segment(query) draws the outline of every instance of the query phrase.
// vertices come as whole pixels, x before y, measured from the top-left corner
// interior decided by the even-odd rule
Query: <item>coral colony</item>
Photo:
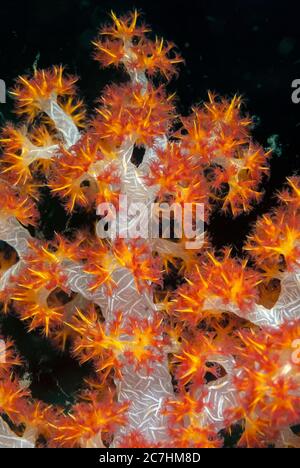
[[[88,119],[76,87],[77,78],[66,74],[61,66],[34,71],[33,75],[19,77],[12,91],[20,124],[8,123],[2,130],[0,237],[6,247],[2,252],[0,290],[3,314],[16,314],[29,332],[40,333],[62,352],[69,350],[80,364],[91,363],[91,374],[84,382],[71,408],[50,405],[32,398],[29,379],[23,376],[24,360],[9,337],[2,335],[0,342],[0,444],[18,447],[222,447],[235,432],[238,447],[300,446],[295,426],[300,423],[300,216],[300,178],[291,174],[277,198],[276,209],[258,219],[244,245],[241,258],[237,258],[229,246],[218,252],[208,237],[193,248],[185,231],[177,237],[178,217],[174,220],[170,235],[137,235],[148,215],[159,220],[172,204],[178,208],[204,206],[203,216],[206,224],[217,210],[234,217],[249,212],[262,196],[262,185],[268,175],[270,154],[251,139],[252,120],[242,112],[242,98],[223,99],[209,92],[207,102],[193,108],[188,116],[180,117],[176,111],[174,94],[169,95],[165,85],[176,72],[182,60],[172,43],[152,36],[135,11],[121,18],[111,13],[111,23],[103,27],[94,43],[95,57],[102,67],[123,67],[128,80],[121,84],[110,84],[104,89],[92,118]],[[58,199],[70,216],[79,209],[99,214],[90,229],[66,231],[49,240],[42,237],[38,227],[43,214],[37,209],[46,187],[52,199]],[[120,210],[120,196],[134,207],[123,228],[112,230]],[[199,242],[202,235],[195,219],[191,223]],[[171,270],[175,280],[170,284],[164,280]],[[138,147],[140,159],[134,158]]]

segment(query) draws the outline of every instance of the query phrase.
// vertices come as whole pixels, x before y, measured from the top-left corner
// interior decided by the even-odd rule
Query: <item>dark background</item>
[[[208,230],[217,246],[231,242],[238,251],[257,216],[271,208],[275,204],[274,195],[281,187],[286,176],[293,174],[298,170],[300,158],[300,106],[291,102],[291,84],[294,79],[300,79],[300,9],[297,1],[255,0],[162,0],[158,1],[96,0],[33,0],[23,1],[11,0],[0,3],[0,78],[5,80],[8,88],[12,87],[16,76],[32,71],[34,62],[41,68],[61,63],[67,65],[69,71],[80,76],[80,90],[91,110],[106,83],[123,79],[122,73],[111,70],[100,70],[98,64],[91,59],[92,49],[90,42],[95,36],[100,25],[108,20],[108,14],[112,8],[118,14],[136,8],[144,12],[146,22],[151,25],[154,33],[175,42],[186,61],[178,78],[170,83],[170,88],[177,91],[179,112],[187,114],[191,105],[206,100],[208,89],[229,97],[240,92],[244,97],[247,111],[255,117],[257,123],[253,137],[265,147],[269,147],[268,140],[272,135],[277,135],[277,148],[271,162],[272,171],[263,201],[250,215],[242,215],[234,221],[220,214],[214,216]],[[68,386],[80,372],[76,363],[68,357],[51,356],[46,343],[42,346],[36,334],[31,334],[31,342],[17,319],[3,323],[4,332],[18,337],[18,345],[22,353],[28,358],[29,370],[34,376],[32,386],[33,394],[49,401],[57,401],[57,391],[63,388],[58,399],[62,400],[72,392]],[[11,112],[12,102],[8,99],[7,104],[0,104],[1,126],[7,118],[16,120]],[[64,217],[54,215],[52,224],[63,222]]]

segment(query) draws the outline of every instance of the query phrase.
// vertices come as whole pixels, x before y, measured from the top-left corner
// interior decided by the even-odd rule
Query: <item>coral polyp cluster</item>
[[[183,60],[172,43],[152,37],[150,29],[135,11],[120,18],[112,12],[110,24],[103,26],[94,42],[94,58],[104,67],[120,67],[127,76],[126,82],[105,86],[94,110],[87,110],[78,94],[77,77],[68,74],[61,65],[18,78],[11,93],[15,101],[19,123],[7,123],[1,132],[0,187],[0,299],[2,304],[0,326],[11,316],[33,336],[41,335],[56,351],[69,356],[81,366],[89,365],[89,374],[67,405],[41,401],[33,395],[30,374],[16,340],[0,328],[0,444],[18,447],[136,447],[218,448],[230,443],[240,447],[295,447],[300,445],[296,427],[300,422],[300,178],[292,173],[278,194],[272,212],[263,214],[250,228],[239,257],[231,245],[218,250],[206,233],[204,237],[200,225],[208,225],[217,212],[235,218],[252,210],[263,197],[263,186],[269,174],[271,153],[254,141],[251,135],[253,119],[244,113],[242,97],[221,98],[209,91],[207,102],[194,106],[188,117],[177,114],[175,95],[166,91],[169,80],[176,75]],[[42,207],[46,197],[63,211],[68,222],[60,231],[47,236],[42,227],[47,222]],[[181,230],[186,206],[194,216],[199,205],[203,206],[200,223],[191,216],[187,229]],[[88,221],[83,229],[70,221],[80,212]],[[149,219],[157,226],[159,235],[141,229]],[[161,214],[171,213],[169,230],[163,225]],[[125,214],[123,204],[125,197],[128,208]]]

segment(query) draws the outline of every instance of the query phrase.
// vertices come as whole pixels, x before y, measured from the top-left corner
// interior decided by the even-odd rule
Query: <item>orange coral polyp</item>
[[[140,37],[151,30],[145,25],[137,26],[137,22],[139,15],[138,11],[134,10],[126,15],[118,17],[116,15],[112,10],[111,15],[112,20],[113,18],[113,24],[109,26],[105,26],[101,28],[100,33],[102,35],[112,36],[115,39],[120,39],[125,42],[136,37]]]
[[[215,96],[209,93],[209,102],[204,104],[204,107],[194,107],[191,116],[181,118],[182,126],[174,135],[179,139],[182,150],[198,161],[199,166],[204,170],[208,168],[210,172],[209,185],[211,192],[211,199],[222,203],[222,210],[229,211],[235,216],[250,210],[253,204],[259,201],[262,196],[260,185],[264,176],[268,174],[268,159],[271,151],[266,152],[258,145],[251,141],[248,128],[251,123],[250,119],[242,116],[240,111],[241,103],[241,97],[234,96],[231,101],[223,100],[217,100]],[[224,196],[224,186],[228,186],[227,192]]]
[[[114,244],[113,249],[113,253],[116,259],[122,267],[124,267],[131,271],[135,281],[138,290],[147,289],[150,283],[158,282],[161,277],[160,261],[153,256],[148,245],[141,239],[133,240],[126,242],[122,239],[117,239]]]
[[[181,141],[184,148],[187,148],[192,155],[200,156],[204,163],[212,161],[220,156],[230,158],[239,147],[249,141],[249,132],[247,128],[251,124],[251,120],[246,117],[242,117],[240,113],[241,102],[241,98],[236,96],[230,102],[225,100],[217,101],[215,96],[209,93],[209,102],[204,104],[205,109],[198,107],[192,108],[193,112],[190,116],[181,118],[182,124],[182,128],[175,134]]]
[[[26,404],[26,399],[30,393],[27,389],[22,388],[19,381],[13,377],[10,379],[0,379],[0,412],[6,414],[14,423],[18,424],[22,421],[22,417],[24,413],[24,408]]]
[[[80,259],[80,251],[81,245],[84,241],[84,237],[75,238],[72,242],[66,239],[59,234],[56,234],[53,240],[46,243],[37,243],[31,239],[28,243],[31,252],[25,257],[28,263],[33,266],[42,263],[47,265],[47,268],[51,268],[51,265],[58,268],[58,272],[60,269],[60,264],[65,261],[76,260]]]
[[[299,321],[277,329],[269,330],[265,333],[244,330],[237,332],[242,344],[236,348],[243,370],[234,378],[235,386],[243,397],[239,399],[239,409],[236,408],[236,418],[243,417],[246,421],[245,434],[240,441],[240,445],[254,446],[263,442],[259,438],[259,426],[264,422],[265,427],[283,427],[295,424],[299,417],[298,409],[300,398],[297,389],[299,384],[300,374],[299,364],[291,358],[292,344],[299,332]],[[261,438],[267,440],[268,432],[261,432]],[[255,368],[249,367],[249,362],[255,362]],[[272,439],[272,434],[268,436]]]
[[[106,39],[102,39],[92,42],[96,49],[94,55],[95,59],[100,62],[103,67],[108,67],[112,65],[119,66],[123,61],[125,56],[124,43],[120,41]]]
[[[150,166],[150,173],[145,179],[149,185],[157,185],[159,188],[158,196],[163,200],[172,195],[172,201],[179,203],[205,203],[208,198],[208,186],[206,180],[200,171],[199,162],[184,153],[177,143],[172,142],[167,145],[165,149],[157,148],[157,160],[153,161]]]
[[[11,93],[16,99],[16,112],[20,115],[26,115],[31,122],[39,112],[43,111],[44,103],[51,99],[56,99],[57,96],[63,96],[74,95],[75,91],[75,84],[78,80],[77,77],[63,75],[64,68],[61,66],[55,66],[47,70],[35,70],[33,78],[19,76],[15,88]]]
[[[36,206],[33,201],[30,197],[22,194],[19,189],[15,189],[9,186],[9,184],[5,181],[0,180],[0,188],[1,196],[0,201],[1,217],[2,219],[15,217],[17,219],[23,224],[26,225],[30,224],[34,226],[38,218],[38,212]]]
[[[207,276],[207,280],[210,286],[210,293],[212,297],[220,298],[226,304],[233,304],[239,307],[243,311],[251,309],[255,301],[258,297],[257,285],[262,281],[260,275],[256,272],[247,267],[247,260],[243,261],[239,261],[229,256],[231,252],[228,248],[225,252],[222,260],[217,259],[215,256],[209,253],[207,254],[211,262],[212,263],[205,266]]]
[[[179,54],[175,52],[175,46],[171,43],[167,43],[162,39],[156,38],[155,42],[153,41],[140,42],[137,46],[133,48],[133,57],[130,61],[130,66],[139,71],[146,71],[148,76],[152,76],[159,73],[168,79],[177,74],[177,65],[183,62],[183,60]]]
[[[289,271],[299,266],[299,261],[300,247],[299,243],[300,239],[300,223],[297,211],[282,207],[276,211],[273,215],[263,215],[256,224],[253,234],[249,236],[244,248],[258,262],[263,266],[264,262],[278,265],[282,264],[282,257],[284,260],[285,266]]]
[[[163,350],[167,343],[167,339],[162,337],[162,318],[158,317],[154,317],[152,321],[145,319],[141,319],[139,320],[130,318],[124,330],[128,337],[126,341],[126,350],[124,354],[125,358],[129,358],[129,362],[134,364],[137,369],[139,369],[143,367],[150,371],[153,364],[163,358]]]
[[[132,14],[122,18],[117,18],[113,12],[112,15],[114,22],[114,26],[109,28],[104,28],[100,31],[100,35],[97,40],[93,42],[95,49],[95,58],[104,66],[117,65],[123,65],[128,73],[145,73],[149,76],[159,73],[167,79],[177,73],[177,65],[183,61],[179,54],[174,51],[174,45],[158,38],[154,41],[148,38],[145,34],[150,31],[146,26],[136,26],[138,14],[135,10]]]
[[[6,375],[11,373],[12,369],[16,366],[20,366],[22,364],[22,360],[18,355],[15,349],[13,341],[9,340],[3,340],[0,335],[0,379]]]
[[[73,96],[69,96],[66,98],[58,100],[60,106],[66,115],[70,116],[73,121],[78,128],[84,128],[86,124],[86,109],[83,100],[75,98]]]
[[[164,414],[167,415],[169,420],[172,425],[183,422],[188,418],[192,421],[197,419],[205,407],[203,399],[203,395],[196,397],[189,393],[184,391],[180,398],[173,400],[169,399],[165,405]]]
[[[189,343],[184,339],[180,354],[174,354],[174,365],[175,363],[174,372],[182,387],[191,382],[196,386],[205,384],[205,375],[210,369],[205,365],[209,361],[209,357],[217,353],[218,349],[210,339],[204,336],[201,336],[202,342],[199,343],[195,340]]]
[[[54,431],[53,444],[57,443],[61,447],[74,447],[80,445],[80,443],[88,444],[95,436],[101,440],[101,434],[106,431],[111,431],[117,426],[125,424],[126,420],[125,412],[128,408],[128,403],[121,404],[114,402],[111,395],[107,397],[104,401],[99,401],[96,393],[91,393],[83,398],[88,400],[88,402],[77,403],[73,408],[71,413],[61,416],[53,425]]]
[[[283,202],[290,205],[294,205],[296,209],[300,209],[300,177],[293,177],[287,178],[288,188],[280,193],[279,195],[279,199]]]
[[[99,144],[94,137],[87,136],[82,138],[78,143],[68,150],[62,148],[62,152],[58,161],[51,166],[51,174],[49,178],[49,185],[53,194],[58,195],[63,201],[67,210],[72,213],[77,206],[91,207],[95,201],[112,201],[116,198],[118,191],[117,187],[119,182],[119,177],[117,167],[112,163],[109,165],[104,163],[104,157],[101,152]],[[114,190],[111,186],[115,186]]]
[[[153,145],[154,139],[164,135],[168,130],[174,117],[174,106],[172,102],[173,96],[167,96],[163,87],[155,88],[150,84],[146,85],[148,89],[144,90],[141,84],[128,84],[119,86],[108,86],[100,101],[101,107],[97,110],[101,118],[94,121],[95,133],[102,138],[112,138],[118,147],[123,142],[125,138],[130,136],[133,143],[140,145]]]
[[[127,322],[125,327],[122,324],[122,314],[119,313],[116,321],[112,323],[110,329],[105,331],[104,326],[99,321],[96,311],[92,307],[84,315],[81,311],[77,310],[77,315],[68,325],[80,335],[74,340],[73,354],[79,358],[81,363],[92,360],[98,369],[108,371],[113,366],[118,366],[120,371],[123,365],[122,361],[133,364],[137,370],[146,366],[149,372],[152,364],[162,358],[162,351],[168,340],[162,338],[162,332],[161,325],[162,319],[158,317],[151,321],[144,319],[132,319]]]
[[[37,151],[42,145],[54,146],[54,143],[50,135],[44,127],[35,130],[34,134],[32,136],[23,128],[18,129],[11,126],[8,126],[3,132],[1,140],[4,152],[1,162],[2,170],[2,174],[7,175],[9,180],[15,185],[25,185],[28,181],[32,181],[34,170],[42,168],[46,174],[51,163],[51,155],[45,150],[44,155],[41,151]],[[32,141],[32,139],[37,142],[40,146],[36,147]]]
[[[71,322],[66,324],[78,333],[78,335],[74,342],[73,352],[75,356],[79,357],[81,364],[90,360],[100,363],[100,370],[106,369],[110,369],[114,366],[118,366],[118,354],[124,350],[126,344],[121,340],[121,336],[125,333],[121,326],[121,314],[119,314],[118,318],[111,326],[110,333],[106,332],[103,325],[99,321],[97,314],[94,308],[89,308],[84,316],[78,309],[76,315]]]
[[[119,441],[118,446],[120,448],[145,448],[162,447],[162,444],[158,442],[159,443],[153,443],[148,440],[142,435],[140,431],[136,430],[135,430],[127,434],[122,436],[121,440]]]
[[[187,283],[179,287],[177,292],[177,296],[172,306],[173,311],[179,314],[179,318],[183,319],[195,324],[206,317],[210,310],[218,309],[224,307],[238,307],[243,314],[247,314],[252,308],[258,298],[258,286],[262,280],[261,274],[252,269],[247,267],[247,261],[241,261],[231,257],[231,250],[226,248],[222,255],[218,256],[208,252],[200,269],[197,264],[190,274],[186,276]]]
[[[218,437],[216,432],[213,427],[204,427],[199,425],[193,424],[188,425],[190,426],[185,427],[170,429],[171,434],[173,439],[173,446],[177,448],[218,448],[222,446],[222,441]]]
[[[49,333],[50,327],[61,323],[63,314],[63,306],[52,307],[48,305],[48,299],[51,292],[58,288],[67,291],[65,286],[66,278],[59,265],[48,265],[39,263],[32,267],[25,267],[14,279],[14,283],[9,289],[11,298],[14,302],[14,306],[21,319],[25,321],[29,321],[29,331],[40,327],[45,333],[47,337]]]

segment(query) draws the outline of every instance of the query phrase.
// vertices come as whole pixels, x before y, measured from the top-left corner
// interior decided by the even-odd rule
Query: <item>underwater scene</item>
[[[47,2],[13,0],[0,4],[0,306],[0,448],[99,448],[100,462],[131,464],[133,458],[118,458],[118,449],[156,449],[145,453],[143,462],[200,462],[195,449],[218,448],[300,448],[300,49],[299,4],[293,1],[261,0],[167,0],[162,2],[115,0],[54,0]],[[182,458],[172,457],[182,448]]]

